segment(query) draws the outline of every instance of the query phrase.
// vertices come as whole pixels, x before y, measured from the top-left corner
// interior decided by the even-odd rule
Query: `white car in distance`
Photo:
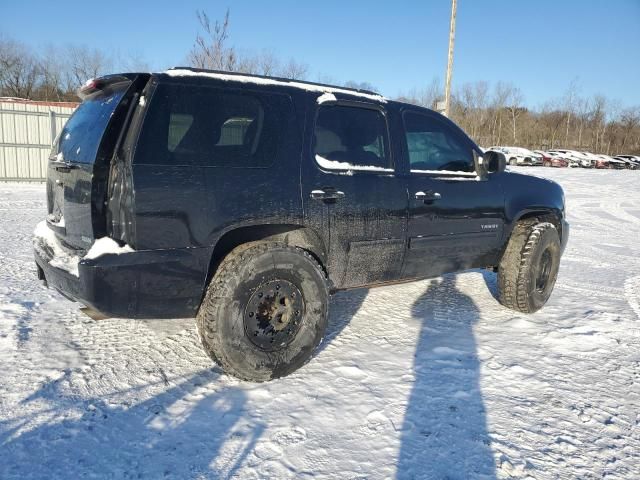
[[[596,160],[587,155],[577,151],[564,149],[555,149],[552,151],[558,153],[569,159],[573,159],[573,160],[577,165],[570,164],[570,166],[579,166],[585,168],[591,168],[595,167],[595,162]]]
[[[508,164],[513,166],[518,165],[542,165],[543,161],[542,155],[533,152],[525,148],[519,147],[491,146],[488,150],[491,150],[503,153],[505,156]]]

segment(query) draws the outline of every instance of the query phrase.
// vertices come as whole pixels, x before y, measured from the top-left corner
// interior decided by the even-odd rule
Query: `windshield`
[[[51,159],[62,162],[79,163],[94,163],[103,134],[114,111],[125,93],[130,82],[121,82],[107,86],[105,89],[92,94],[85,99],[69,119],[53,146]]]

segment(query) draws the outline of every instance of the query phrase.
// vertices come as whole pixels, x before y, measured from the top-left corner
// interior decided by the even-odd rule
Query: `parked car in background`
[[[583,168],[595,168],[595,160],[588,156],[580,152],[573,150],[561,149],[557,149],[553,151],[563,154],[574,160],[578,165]]]
[[[595,168],[600,169],[623,169],[627,168],[626,162],[604,154],[593,154],[596,158],[596,163]]]
[[[614,158],[625,162],[627,166],[628,169],[640,169],[640,156],[626,155],[618,155],[614,157]]]
[[[561,151],[557,150],[550,150],[546,153],[555,157],[563,159],[567,162],[569,167],[573,168],[580,167],[581,163],[579,159],[574,156],[570,154],[565,150]]]
[[[488,150],[500,152],[505,155],[508,164],[513,166],[518,165],[542,165],[542,157],[543,156],[525,148],[517,147],[491,146]]]
[[[548,167],[569,167],[569,161],[561,156],[540,150],[534,150],[534,152],[542,156],[543,166]]]

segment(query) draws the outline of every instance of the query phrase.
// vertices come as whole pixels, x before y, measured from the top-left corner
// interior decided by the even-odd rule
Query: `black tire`
[[[498,271],[498,299],[501,304],[511,309],[525,313],[532,313],[543,307],[552,293],[557,277],[561,253],[561,247],[558,233],[554,225],[547,222],[538,223],[534,221],[518,223],[512,234],[500,263]]]
[[[517,160],[516,158],[512,158],[510,159],[509,160],[509,165],[513,166],[517,166]]]
[[[211,281],[197,315],[197,326],[202,345],[209,356],[227,373],[244,380],[259,382],[288,375],[306,363],[322,339],[327,326],[329,291],[324,271],[314,257],[304,250],[276,242],[252,242],[236,248],[223,259]]]
[[[552,163],[549,161],[545,161],[544,164],[545,167],[552,167]]]

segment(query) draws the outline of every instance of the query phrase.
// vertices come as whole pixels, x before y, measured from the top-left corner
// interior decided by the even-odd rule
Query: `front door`
[[[476,177],[472,151],[476,148],[468,137],[450,121],[436,113],[406,110],[403,115],[406,141],[406,151],[410,169],[408,184],[409,202],[408,229],[408,246],[402,275],[409,278],[437,276],[447,272],[494,265],[500,252],[504,225],[504,195],[498,175],[488,175],[484,181]]]
[[[336,288],[348,288],[399,279],[406,241],[407,209],[406,178],[397,176],[390,148],[386,112],[379,106],[362,102],[343,102],[337,101],[314,106],[315,114],[309,127],[313,133],[302,167],[302,182],[303,202],[306,222],[320,234],[328,251],[327,269],[331,280]]]

